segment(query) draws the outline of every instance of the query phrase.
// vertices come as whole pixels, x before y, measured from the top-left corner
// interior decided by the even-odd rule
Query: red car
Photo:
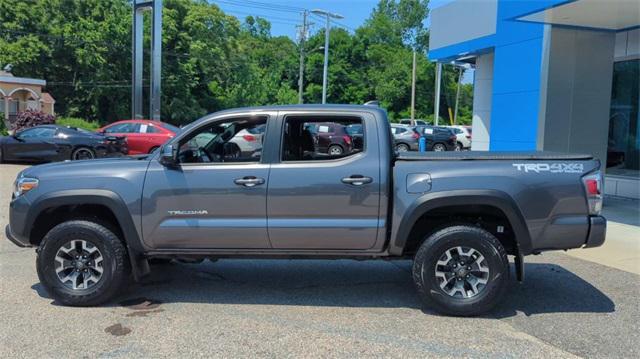
[[[129,154],[132,155],[150,153],[163,144],[169,139],[174,137],[180,130],[174,126],[160,121],[144,120],[122,120],[100,128],[98,132],[114,136],[124,136],[127,138]]]

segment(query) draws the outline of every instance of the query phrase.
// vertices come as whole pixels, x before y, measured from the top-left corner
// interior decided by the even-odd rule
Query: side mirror
[[[170,144],[165,144],[161,149],[160,157],[159,159],[160,163],[168,167],[176,167],[178,163],[177,154],[177,149],[174,145]]]

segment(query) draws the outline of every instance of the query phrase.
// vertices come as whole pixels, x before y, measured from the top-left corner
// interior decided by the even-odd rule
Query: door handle
[[[258,178],[254,176],[244,176],[246,177],[235,179],[234,182],[235,184],[247,187],[253,187],[257,185],[262,185],[266,181],[262,178]]]
[[[341,180],[343,183],[356,186],[359,186],[370,183],[374,180],[370,177],[368,177],[360,175],[351,175],[350,177],[346,177]]]

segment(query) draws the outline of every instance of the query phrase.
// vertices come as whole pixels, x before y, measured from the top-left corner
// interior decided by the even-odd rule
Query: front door
[[[5,152],[3,155],[4,159],[18,161],[50,161],[58,159],[60,156],[59,147],[56,143],[56,129],[52,127],[36,127],[22,131],[14,136],[9,136],[5,143]]]
[[[251,115],[246,117],[228,119],[209,122],[181,136],[178,142],[178,165],[174,168],[169,168],[156,161],[151,162],[145,181],[142,202],[142,227],[145,244],[155,249],[204,249],[263,249],[270,248],[266,226],[266,194],[269,177],[269,165],[262,163],[260,146],[249,152],[239,151],[237,134],[244,130],[249,130],[265,125],[268,116]]]
[[[324,249],[369,249],[375,244],[379,229],[384,228],[384,221],[379,221],[380,195],[381,188],[379,155],[372,150],[367,150],[366,139],[378,137],[373,122],[364,123],[366,119],[356,116],[284,116],[282,150],[279,163],[272,164],[268,193],[268,223],[270,240],[274,248],[303,250]],[[328,123],[339,128],[349,137],[347,129],[354,126],[364,126],[364,143],[358,146],[345,146],[343,144],[353,142],[351,138],[338,138],[319,149],[317,136],[322,136],[318,132],[309,130]],[[336,153],[323,149],[331,146],[344,146],[341,153]]]

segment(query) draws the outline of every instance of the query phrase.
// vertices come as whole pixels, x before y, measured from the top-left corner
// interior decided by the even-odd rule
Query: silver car
[[[398,152],[417,151],[419,146],[419,141],[420,135],[411,127],[403,125],[391,124],[391,132],[393,136],[395,144],[395,150]]]

